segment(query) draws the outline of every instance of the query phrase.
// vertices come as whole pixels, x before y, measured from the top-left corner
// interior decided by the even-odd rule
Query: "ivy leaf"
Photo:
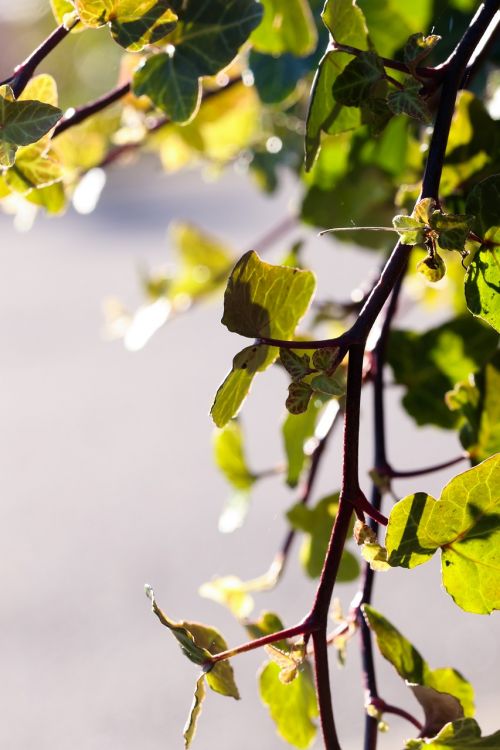
[[[261,24],[253,31],[250,41],[256,51],[275,56],[280,56],[287,52],[300,57],[306,56],[314,51],[317,41],[317,32],[313,16],[307,0],[263,0],[264,14]]]
[[[403,58],[411,73],[414,74],[418,65],[427,57],[441,39],[440,36],[433,34],[426,36],[421,33],[416,33],[410,36],[403,49]]]
[[[265,345],[256,345],[245,348],[234,357],[231,371],[217,391],[211,410],[211,415],[217,427],[222,427],[237,414],[250,389],[254,375],[258,372],[263,371],[274,362],[278,354],[278,348]]]
[[[334,521],[337,515],[339,494],[335,493],[321,499],[312,509],[299,502],[287,512],[287,517],[293,528],[306,534],[300,553],[301,561],[307,574],[312,578],[317,578],[321,573]],[[343,552],[338,576],[338,580],[343,582],[355,580],[359,574],[359,565],[357,560],[347,548]]]
[[[345,379],[342,373],[338,372],[333,375],[320,374],[312,379],[310,384],[314,391],[323,394],[336,398],[340,398],[345,394],[346,386]]]
[[[187,294],[191,298],[197,298],[210,293],[219,288],[226,279],[234,262],[232,251],[220,241],[192,224],[184,222],[175,222],[169,225],[169,235],[180,258],[180,266],[179,273],[171,280],[168,291],[168,296],[175,302],[175,297],[182,297],[184,301]]]
[[[410,495],[397,503],[391,511],[387,530],[386,543],[389,565],[412,568],[427,561],[440,547],[442,551],[442,574],[444,587],[458,606],[470,612],[485,614],[500,608],[500,500],[497,489],[500,478],[500,454],[496,454],[477,466],[457,476],[447,484],[438,500],[424,493]]]
[[[474,714],[474,697],[472,685],[458,672],[451,668],[431,669],[418,651],[386,618],[369,605],[365,604],[361,608],[370,628],[375,634],[378,648],[383,656],[390,662],[412,690],[424,709],[425,719],[424,736],[434,735],[449,721]]]
[[[352,58],[346,53],[334,51],[328,51],[322,59],[318,67],[312,86],[306,124],[305,151],[305,167],[307,172],[311,169],[318,154],[321,142],[321,133],[334,135],[358,128],[362,121],[361,112],[358,108],[344,107],[333,98],[333,87],[338,77],[347,66]]]
[[[50,186],[62,180],[63,174],[63,166],[52,151],[47,151],[47,147],[42,140],[31,145],[22,147],[17,151],[16,160],[12,167],[5,172],[5,180],[9,187],[23,195],[28,194],[37,189]]]
[[[305,354],[301,356],[290,349],[284,348],[280,348],[280,361],[294,381],[303,379],[306,376],[315,371],[310,368],[310,360],[309,355]]]
[[[352,60],[352,56],[342,52],[328,51],[321,60],[312,87],[306,125],[306,157],[305,161],[306,171],[310,170],[318,153],[320,146],[321,132],[335,134],[357,128],[361,123],[361,113],[359,109],[343,107],[333,96],[333,87],[337,78]],[[322,15],[323,20],[335,40],[340,43],[356,47],[364,51],[368,50],[368,31],[363,13],[357,5],[350,0],[327,0]]]
[[[259,686],[261,699],[268,708],[272,718],[275,722],[278,734],[287,742],[300,749],[309,747],[316,735],[317,727],[313,720],[319,715],[312,671],[307,661],[302,665],[295,680],[288,684],[284,684],[279,678],[281,668],[276,664],[270,661],[261,670],[259,676]]]
[[[193,701],[188,719],[184,728],[183,733],[186,750],[190,747],[196,732],[197,724],[202,707],[203,702],[206,696],[205,678],[206,676],[203,672],[196,682],[196,686]]]
[[[9,167],[14,164],[17,147],[32,144],[39,140],[54,127],[62,115],[62,110],[50,104],[35,100],[15,100],[10,86],[1,86],[0,91],[0,166]]]
[[[231,485],[237,489],[242,490],[246,490],[250,489],[256,480],[255,476],[249,469],[246,462],[243,446],[243,435],[241,427],[237,421],[230,421],[221,429],[216,431],[214,435],[214,456],[216,464]]]
[[[444,726],[437,736],[429,739],[416,739],[408,740],[406,744],[406,750],[447,750],[450,748],[456,748],[456,750],[495,750],[499,747],[500,741],[500,731],[488,736],[483,737],[479,726],[475,720],[471,718],[466,718],[454,721]]]
[[[446,394],[446,403],[451,410],[461,415],[460,432],[460,440],[462,445],[468,452],[473,465],[485,460],[495,453],[500,452],[500,354],[497,353],[479,372],[474,375],[472,380],[463,381],[457,384],[454,389]]]
[[[138,51],[150,44],[158,44],[176,27],[177,16],[172,9],[172,2],[168,0],[76,0],[76,8],[81,22],[85,27],[96,28],[108,24],[114,40],[121,46],[130,51]]]
[[[313,394],[313,390],[309,384],[302,382],[292,382],[288,388],[288,396],[286,400],[286,407],[289,412],[294,415],[298,415],[306,412],[312,396]]]
[[[336,79],[332,88],[334,97],[339,103],[348,106],[360,107],[369,99],[375,86],[384,76],[384,66],[375,52],[362,52],[353,59]]]
[[[268,635],[278,632],[284,629],[284,625],[278,614],[271,612],[263,611],[257,621],[249,622],[245,622],[245,628],[252,639],[256,639]],[[285,650],[289,647],[289,641],[285,639],[281,641],[277,641],[273,644],[278,648]]]
[[[320,399],[315,398],[311,398],[306,411],[299,414],[288,413],[283,423],[282,432],[286,458],[287,460],[287,473],[286,480],[289,487],[296,487],[300,477],[306,460],[305,446],[308,440],[313,436],[319,412],[323,405]]]
[[[202,585],[199,590],[200,595],[213,601],[225,606],[239,619],[244,619],[252,612],[254,604],[253,600],[248,591],[247,585],[236,576],[225,576],[227,577],[217,578]]]
[[[387,105],[394,114],[405,114],[426,124],[430,123],[432,118],[426,102],[420,94],[421,83],[412,78],[406,78],[403,89],[390,92],[387,97]]]
[[[431,0],[420,0],[419,4],[410,0],[379,0],[375,3],[370,0],[358,0],[358,4],[366,18],[366,22],[370,31],[370,39],[380,55],[387,57],[393,57],[395,52],[405,45],[410,35],[428,27],[431,23],[434,6]]]
[[[155,106],[167,114],[173,122],[187,123],[196,115],[201,99],[201,91],[196,68],[181,49],[177,49],[175,55],[168,53],[159,53],[149,58],[136,72],[133,79],[133,91],[138,96],[147,95]]]
[[[195,116],[201,99],[200,77],[214,75],[231,62],[252,31],[261,21],[263,10],[262,5],[254,0],[213,0],[200,4],[194,0],[188,0],[182,9],[181,20],[176,29],[174,43],[168,51],[151,56],[135,74],[133,81],[133,91],[138,95],[146,95],[175,122],[187,122]]]
[[[445,214],[436,209],[431,215],[429,221],[430,227],[439,234],[438,243],[441,248],[449,250],[463,251],[467,237],[468,237],[474,218],[473,216],[449,214]]]
[[[473,315],[480,317],[496,330],[500,332],[500,252],[498,246],[482,244],[469,265],[465,279],[465,295],[468,308]],[[500,175],[493,175],[475,186],[467,198],[466,210],[475,216],[473,227],[474,232],[484,240],[495,243],[500,243]]]
[[[51,10],[58,25],[62,24],[68,29],[70,24],[72,26],[75,21],[79,19],[73,3],[71,0],[50,0]],[[78,23],[72,30],[72,32],[78,32],[83,31],[85,27],[81,24]]]
[[[313,355],[312,361],[315,368],[329,374],[332,372],[339,363],[338,359],[340,352],[340,347],[327,347],[329,348],[316,349]]]
[[[280,667],[279,679],[283,684],[288,684],[297,678],[301,664],[304,662],[305,654],[305,645],[303,640],[293,645],[288,651],[284,651],[274,645],[269,645],[264,647],[266,652],[272,661]]]
[[[403,398],[403,406],[419,425],[434,424],[447,429],[453,428],[457,422],[457,416],[450,412],[445,403],[445,395],[455,384],[468,378],[471,372],[476,372],[491,358],[497,347],[498,337],[493,331],[477,323],[471,316],[462,315],[424,333],[405,331],[392,331],[389,339],[388,358],[397,383],[405,386],[406,392]]]
[[[315,278],[312,272],[283,266],[274,266],[262,261],[255,252],[251,251],[242,256],[234,268],[229,278],[224,298],[224,311],[222,322],[229,330],[253,338],[266,337],[289,339],[308,307],[315,288]]]
[[[425,238],[425,224],[416,217],[404,215],[398,215],[393,218],[393,226],[398,233],[403,244],[412,245],[419,244],[423,242]]]

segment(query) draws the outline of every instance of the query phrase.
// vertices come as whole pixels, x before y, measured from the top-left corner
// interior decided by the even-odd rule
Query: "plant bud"
[[[424,275],[427,280],[434,283],[442,279],[446,272],[446,267],[442,258],[436,253],[432,256],[428,256],[421,260],[417,265],[417,271]]]

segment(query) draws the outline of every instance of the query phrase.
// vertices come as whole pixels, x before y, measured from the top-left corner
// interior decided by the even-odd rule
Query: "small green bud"
[[[446,267],[442,258],[436,253],[432,256],[429,255],[417,263],[417,271],[424,275],[427,280],[434,283],[442,279],[446,272]]]

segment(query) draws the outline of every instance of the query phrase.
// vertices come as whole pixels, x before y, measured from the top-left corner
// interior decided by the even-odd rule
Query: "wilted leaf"
[[[447,484],[438,500],[424,493],[411,494],[397,503],[391,512],[387,529],[386,543],[390,565],[411,568],[428,561],[439,547],[442,551],[442,574],[444,587],[462,609],[481,614],[487,614],[500,607],[500,497],[497,492],[500,479],[500,454],[496,454],[477,466],[457,476]]]
[[[382,615],[366,603],[361,608],[369,626],[374,631],[380,652],[394,667],[398,673],[412,690],[424,709],[425,717],[425,737],[434,734],[447,722],[465,715],[470,716],[474,715],[473,690],[469,682],[458,672],[451,668],[432,669],[413,645]]]
[[[500,745],[500,731],[488,736],[481,736],[481,732],[480,728],[475,720],[470,718],[465,718],[454,721],[444,726],[437,736],[429,739],[416,739],[408,740],[405,746],[407,750],[448,750],[451,748],[458,750],[496,750]]]
[[[184,728],[183,733],[186,750],[189,748],[196,732],[197,724],[202,707],[202,704],[206,696],[205,680],[206,676],[203,672],[196,682],[196,686],[193,701],[188,719]]]

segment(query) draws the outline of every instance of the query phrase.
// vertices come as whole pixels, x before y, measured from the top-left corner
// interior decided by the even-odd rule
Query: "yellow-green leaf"
[[[410,495],[398,502],[392,509],[387,530],[386,543],[390,565],[411,568],[428,561],[439,547],[442,552],[442,574],[444,587],[458,605],[467,611],[486,615],[496,609],[500,609],[500,495],[497,490],[500,483],[500,454],[496,454],[475,467],[457,476],[447,484],[438,500],[424,493]]]
[[[203,702],[206,696],[205,680],[206,676],[203,672],[196,682],[196,686],[193,701],[187,721],[183,731],[185,746],[186,750],[188,750],[195,735],[198,721],[201,711]]]
[[[317,32],[313,17],[308,0],[263,0],[264,14],[262,21],[252,34],[251,39],[254,48],[258,51],[266,54],[278,56],[288,52],[300,57],[307,55],[314,51],[317,40]]]
[[[170,0],[76,0],[76,7],[82,24],[91,28],[97,28],[109,23],[112,36],[118,44],[131,51],[141,50],[145,46],[149,44],[158,44],[175,28],[177,16],[172,9]]]

